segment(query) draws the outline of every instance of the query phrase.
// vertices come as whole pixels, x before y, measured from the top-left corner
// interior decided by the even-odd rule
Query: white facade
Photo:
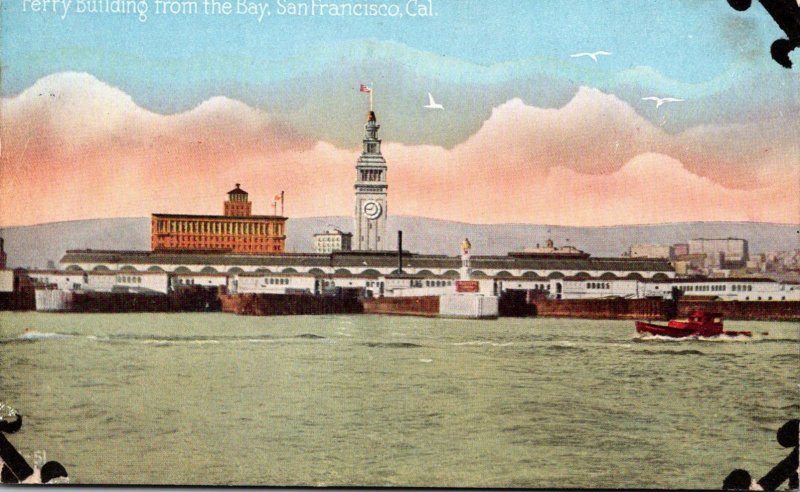
[[[150,292],[165,293],[169,292],[169,275],[164,272],[133,272],[129,271],[109,272],[43,271],[29,271],[28,276],[32,279],[43,284],[54,286],[59,290],[72,291],[90,291],[101,292],[124,291],[135,293],[145,293]]]
[[[640,285],[642,283],[636,280],[622,279],[577,279],[573,280],[562,280],[562,298],[567,299],[600,298],[616,297],[629,298],[635,298],[642,297],[643,289]]]
[[[440,297],[439,304],[439,316],[446,317],[476,319],[494,319],[498,317],[499,311],[499,300],[497,296],[491,296],[476,294],[448,294]]]
[[[229,284],[229,291],[232,293],[255,293],[284,294],[288,292],[304,292],[313,294],[318,286],[315,285],[315,278],[312,276],[293,276],[264,274],[264,275],[240,274],[231,277]]]
[[[332,229],[323,233],[319,233],[314,235],[315,252],[319,254],[327,254],[336,251],[350,251],[352,248],[352,234],[343,232],[337,229]]]
[[[215,287],[227,286],[228,282],[228,274],[194,273],[180,273],[178,274],[171,274],[171,284],[172,288],[180,286],[192,286]]]
[[[657,283],[651,282],[643,283],[643,297],[650,297],[657,296],[670,298],[673,286],[680,290],[685,297],[694,296],[713,296],[725,301],[800,301],[800,285],[794,284],[787,284],[771,281],[762,281],[732,278],[725,279],[698,281],[677,281],[669,283]]]
[[[262,272],[244,272],[225,274],[125,271],[31,271],[27,274],[36,281],[64,291],[131,292],[153,292],[166,293],[179,286],[190,285],[209,287],[227,287],[230,292],[251,293],[283,293],[295,291],[306,291],[314,294],[339,288],[363,288],[366,296],[422,296],[454,293],[457,278],[439,275],[390,275],[386,274],[370,275]],[[800,284],[786,283],[763,279],[729,278],[642,280],[626,278],[568,277],[562,278],[480,277],[472,279],[479,283],[479,293],[487,296],[498,295],[507,290],[525,290],[550,299],[633,298],[661,297],[671,299],[673,287],[682,291],[684,296],[712,296],[724,300],[755,301],[800,301]],[[4,269],[6,282],[13,287],[13,272]]]

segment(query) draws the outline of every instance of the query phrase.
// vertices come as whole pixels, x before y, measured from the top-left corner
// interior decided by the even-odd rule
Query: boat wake
[[[43,341],[76,340],[84,339],[95,343],[118,344],[137,344],[155,346],[188,345],[192,346],[213,345],[224,343],[266,343],[324,341],[326,337],[310,333],[305,333],[298,335],[275,336],[271,335],[235,335],[201,336],[137,334],[128,333],[104,335],[86,335],[71,333],[27,331],[16,337],[0,339],[0,344],[7,343],[18,343]]]
[[[68,334],[55,332],[45,332],[31,331],[27,331],[15,339],[25,341],[48,340],[57,340],[73,338],[75,335]]]
[[[686,343],[699,342],[729,343],[732,342],[750,342],[759,341],[744,335],[720,335],[708,337],[698,336],[690,336],[678,338],[661,335],[656,335],[646,334],[644,335],[635,335],[631,340],[636,343],[659,342]]]

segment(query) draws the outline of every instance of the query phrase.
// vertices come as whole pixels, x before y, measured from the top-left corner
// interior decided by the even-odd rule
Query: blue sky
[[[603,60],[603,69],[618,70],[639,66],[651,67],[670,79],[694,84],[717,76],[732,64],[756,53],[767,59],[769,44],[782,33],[757,2],[746,12],[735,12],[725,0],[589,1],[433,0],[435,18],[354,18],[270,16],[261,23],[249,16],[191,16],[151,15],[144,24],[131,15],[68,13],[63,21],[58,14],[22,12],[23,0],[3,1],[3,96],[18,94],[42,76],[65,70],[84,71],[124,86],[127,80],[135,97],[136,84],[167,92],[185,80],[202,79],[206,71],[212,71],[216,59],[240,59],[245,66],[303,56],[308,51],[361,39],[394,41],[421,51],[430,52],[481,65],[531,59],[563,59],[578,51],[607,50],[615,54]],[[146,69],[130,61],[138,58],[161,62],[162,69]],[[277,10],[276,0],[271,0],[271,11]],[[582,59],[577,63],[592,64],[592,60]],[[150,109],[169,111],[167,107]]]

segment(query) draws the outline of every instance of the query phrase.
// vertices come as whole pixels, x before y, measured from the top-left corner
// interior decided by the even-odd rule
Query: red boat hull
[[[698,331],[689,329],[682,329],[674,328],[664,325],[658,325],[640,321],[636,321],[636,331],[640,333],[671,337],[674,338],[681,338],[695,336],[702,336]]]
[[[718,314],[707,313],[700,311],[695,311],[690,314],[688,321],[681,321],[673,320],[669,321],[667,325],[662,325],[641,321],[636,321],[636,331],[640,333],[663,336],[674,338],[697,337],[710,337],[723,335],[728,336],[751,336],[751,332],[747,331],[723,331],[722,317]]]

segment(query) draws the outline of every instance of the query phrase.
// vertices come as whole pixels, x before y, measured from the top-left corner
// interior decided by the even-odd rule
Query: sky
[[[197,0],[198,13],[158,14],[156,0],[143,0],[135,5],[147,5],[146,21],[136,13],[86,12],[89,7],[103,8],[112,0],[8,0],[2,3],[0,226],[105,217],[146,216],[153,212],[220,213],[225,192],[239,181],[251,194],[255,213],[269,213],[274,194],[284,189],[288,216],[352,215],[355,171],[367,102],[358,84],[372,84],[388,165],[390,213],[482,223],[516,222],[590,226],[712,220],[800,223],[800,54],[792,53],[796,68],[787,71],[769,58],[769,45],[783,34],[757,1],[745,12],[734,11],[725,0],[580,1],[364,0],[355,3],[396,8],[403,16],[287,16],[286,0],[269,0],[269,14],[260,18],[256,2],[234,0],[231,15],[205,15],[203,0]],[[596,60],[569,55],[599,50],[612,53]],[[445,110],[424,109],[430,91]],[[432,16],[411,16],[407,8],[427,6]],[[256,14],[236,14],[237,2],[246,2]],[[648,96],[682,99],[659,107]],[[315,1],[343,6],[345,0]]]

